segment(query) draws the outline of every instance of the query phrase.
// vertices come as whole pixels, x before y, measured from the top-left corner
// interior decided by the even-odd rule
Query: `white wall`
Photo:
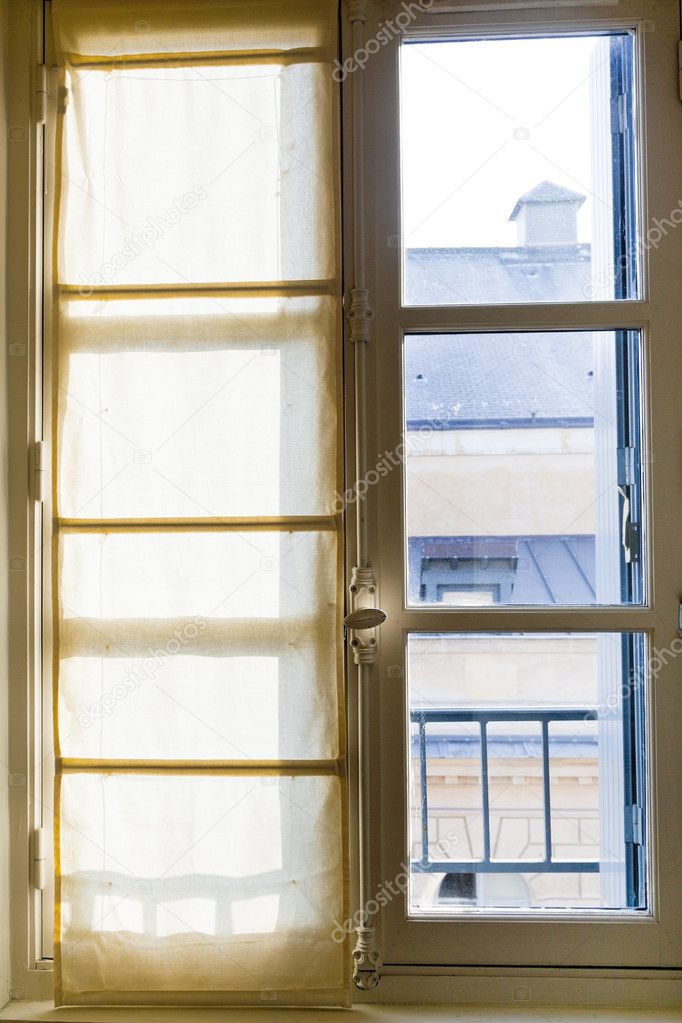
[[[594,431],[588,428],[437,431],[426,437],[411,437],[406,460],[409,535],[413,536],[544,535],[581,534],[590,535],[595,533],[594,507],[595,501]]]

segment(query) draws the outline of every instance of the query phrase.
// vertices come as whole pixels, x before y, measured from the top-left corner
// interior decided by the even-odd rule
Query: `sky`
[[[507,221],[518,197],[543,180],[550,180],[587,196],[578,219],[579,241],[590,241],[593,208],[596,201],[603,211],[607,197],[597,183],[598,169],[592,166],[591,141],[593,114],[599,108],[600,81],[608,71],[606,40],[593,37],[412,42],[401,46],[401,115],[403,206],[406,246],[480,246],[515,245],[516,225]]]

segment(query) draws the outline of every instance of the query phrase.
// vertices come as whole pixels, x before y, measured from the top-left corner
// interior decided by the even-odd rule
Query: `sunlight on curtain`
[[[340,576],[339,521],[331,514],[339,482],[340,326],[337,99],[331,73],[337,45],[337,4],[331,0],[97,0],[53,0],[61,73],[57,135],[53,394],[57,896],[55,954],[57,1004],[211,1004],[348,1005],[349,949],[331,937],[347,914],[346,786],[339,620]]]

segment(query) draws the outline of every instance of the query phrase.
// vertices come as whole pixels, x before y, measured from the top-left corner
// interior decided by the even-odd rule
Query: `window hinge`
[[[44,441],[40,440],[35,442],[34,451],[34,470],[33,474],[34,482],[34,498],[36,502],[41,503],[45,501],[47,490],[48,469],[47,446]]]
[[[617,134],[625,134],[627,127],[627,108],[626,110],[627,96],[623,93],[619,93],[616,101],[617,123]]]
[[[40,827],[35,829],[33,836],[33,883],[36,890],[41,891],[45,889],[47,882],[47,859],[48,837],[47,827]]]
[[[369,343],[373,314],[370,291],[363,288],[353,288],[350,293],[350,308],[348,314],[350,329],[349,340],[354,343],[362,342]]]
[[[622,486],[629,486],[635,484],[637,480],[637,470],[636,451],[634,447],[631,446],[627,447],[621,447],[617,449],[617,463],[618,483]]]
[[[38,125],[45,124],[47,113],[48,77],[47,68],[45,64],[36,65],[35,109],[35,118]]]
[[[642,846],[644,843],[644,818],[642,806],[635,804],[625,806],[625,839],[626,843]]]
[[[639,562],[641,557],[641,538],[640,523],[629,521],[624,528],[623,544],[625,551],[625,560],[626,564],[634,564]]]

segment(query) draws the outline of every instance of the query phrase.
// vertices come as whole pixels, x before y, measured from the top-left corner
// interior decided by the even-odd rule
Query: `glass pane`
[[[567,722],[551,722],[548,727],[549,735],[552,855],[556,860],[573,860],[592,859],[597,855],[600,844],[599,828],[598,781],[598,725],[596,719]]]
[[[482,819],[481,746],[480,728],[477,722],[452,722],[444,725],[436,723],[422,725],[417,719],[411,722],[411,755],[412,805],[421,811],[412,815],[411,856],[425,864],[434,861],[455,859],[475,862],[484,855]],[[457,805],[452,804],[450,784],[453,756],[466,760],[464,767],[460,764],[457,777],[460,782]],[[442,753],[438,758],[431,755],[435,749]],[[425,766],[425,777],[421,771],[422,762]],[[426,799],[422,798],[425,781]]]
[[[488,777],[489,781],[490,855],[491,860],[503,862],[522,860],[543,861],[545,849],[543,787],[542,727],[539,721],[491,721],[486,724]]]
[[[411,863],[410,910],[417,915],[487,909],[643,908],[646,904],[644,825],[644,741],[642,735],[644,648],[643,637],[613,633],[563,634],[411,634],[408,640],[410,747]]]
[[[639,337],[635,332],[599,332],[409,335],[405,338],[405,437],[408,601],[410,605],[590,605],[642,603],[643,595],[642,492],[639,399]]]
[[[633,140],[633,33],[571,36],[404,42],[401,48],[401,148],[403,203],[404,301],[409,305],[430,305],[601,300],[638,297]]]

